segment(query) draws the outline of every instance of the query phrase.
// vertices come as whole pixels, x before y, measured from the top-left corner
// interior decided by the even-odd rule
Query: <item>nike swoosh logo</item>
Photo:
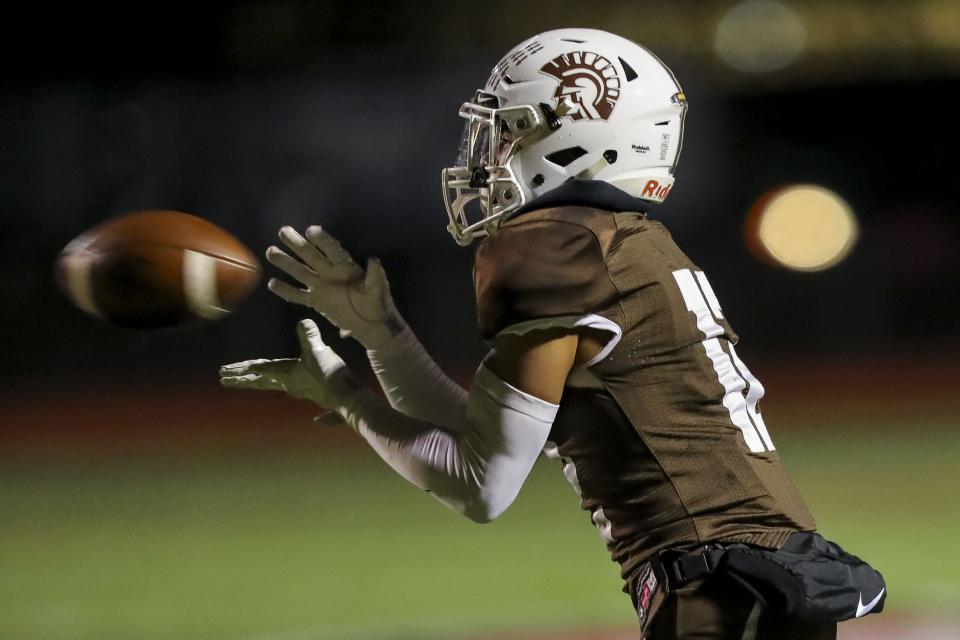
[[[863,604],[862,598],[862,594],[860,594],[856,615],[857,618],[864,616],[872,610],[879,602],[885,592],[885,588],[882,588],[879,595],[866,605]]]

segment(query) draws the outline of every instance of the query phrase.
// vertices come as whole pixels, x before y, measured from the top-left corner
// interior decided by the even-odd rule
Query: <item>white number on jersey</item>
[[[724,352],[717,337],[723,334],[723,328],[718,322],[723,316],[718,300],[704,273],[700,271],[693,272],[689,269],[681,269],[672,273],[678,285],[687,309],[695,314],[697,326],[705,337],[701,344],[713,364],[718,380],[725,390],[723,403],[729,412],[731,420],[741,431],[744,439],[751,452],[760,453],[775,449],[763,420],[757,409],[757,404],[764,394],[764,387],[750,372],[737,355],[733,343],[729,344],[729,354]]]

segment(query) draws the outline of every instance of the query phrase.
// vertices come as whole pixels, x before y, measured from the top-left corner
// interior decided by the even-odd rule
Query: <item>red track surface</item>
[[[951,622],[919,619],[913,620],[887,614],[882,614],[844,623],[839,626],[838,640],[960,640],[960,620]],[[545,634],[524,634],[500,636],[495,640],[640,640],[636,630],[623,630],[621,631],[599,631],[595,633]],[[473,637],[468,640],[490,640],[490,638]]]
[[[181,455],[189,451],[213,451],[219,453],[305,447],[356,446],[358,441],[345,430],[316,428],[311,419],[318,411],[308,403],[290,400],[278,393],[239,392],[218,387],[215,366],[207,375],[179,375],[154,379],[93,379],[71,376],[69,384],[46,381],[45,386],[0,390],[0,457],[8,459],[34,455],[64,459],[94,459],[113,454]],[[874,424],[874,419],[909,417],[911,421],[960,413],[960,396],[956,392],[956,380],[960,379],[960,359],[938,354],[923,356],[914,354],[908,358],[891,356],[829,361],[784,357],[775,365],[751,364],[767,389],[763,410],[783,429],[810,424]]]

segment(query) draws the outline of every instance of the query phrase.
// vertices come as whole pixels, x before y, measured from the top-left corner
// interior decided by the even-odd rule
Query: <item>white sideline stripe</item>
[[[74,302],[79,308],[88,313],[97,316],[102,315],[97,307],[93,294],[92,283],[92,271],[93,255],[85,251],[78,251],[68,254],[64,259],[64,263],[67,288]]]
[[[217,280],[216,275],[217,259],[202,253],[190,250],[184,250],[183,259],[183,287],[188,308],[196,315],[201,318],[211,320],[219,318],[227,314],[227,310],[221,307],[217,291]]]

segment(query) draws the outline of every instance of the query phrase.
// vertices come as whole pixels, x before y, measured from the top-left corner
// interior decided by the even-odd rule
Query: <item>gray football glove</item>
[[[299,288],[276,278],[269,279],[268,288],[285,301],[306,306],[315,310],[340,329],[341,337],[354,337],[369,349],[378,349],[403,329],[404,324],[393,303],[388,282],[382,266],[376,258],[369,259],[365,272],[343,248],[337,240],[317,226],[307,228],[306,239],[290,226],[283,226],[278,236],[293,256],[275,246],[268,247],[266,254],[267,260],[303,286]]]
[[[359,385],[341,358],[322,341],[319,330],[313,320],[305,319],[298,323],[297,330],[301,351],[300,358],[259,359],[240,362],[223,366],[220,370],[220,382],[225,387],[260,390],[280,390],[292,397],[311,401],[325,409],[337,409],[347,397],[359,389]]]

